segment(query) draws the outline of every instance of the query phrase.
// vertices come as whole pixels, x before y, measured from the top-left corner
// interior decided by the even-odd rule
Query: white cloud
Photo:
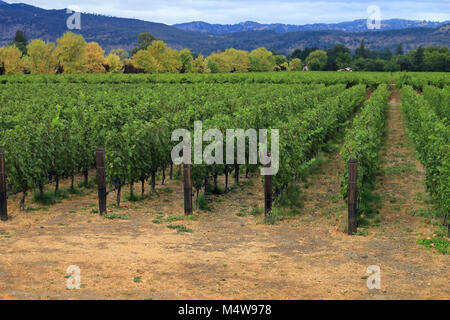
[[[367,18],[366,8],[371,4],[381,7],[382,19],[398,18],[441,21],[450,19],[450,6],[447,0],[426,1],[410,0],[366,0],[358,1],[336,0],[303,1],[289,0],[222,0],[153,0],[149,1],[137,0],[126,1],[112,0],[98,0],[94,2],[85,0],[60,0],[56,5],[54,1],[46,0],[22,0],[21,2],[48,9],[60,9],[75,5],[81,8],[82,12],[96,13],[121,17],[133,18],[170,24],[193,21],[204,21],[212,23],[231,24],[249,20],[264,23],[279,23],[302,24],[322,22],[326,23],[347,21]],[[5,1],[11,3],[17,1]]]

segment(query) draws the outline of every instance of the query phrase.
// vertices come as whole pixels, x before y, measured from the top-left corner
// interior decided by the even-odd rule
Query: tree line
[[[450,72],[450,51],[446,46],[440,47],[438,46],[420,47],[405,54],[402,44],[399,44],[394,52],[388,49],[381,51],[370,50],[366,46],[363,39],[358,47],[353,54],[348,48],[340,43],[329,49],[323,50],[316,48],[297,49],[288,56],[288,59],[297,58],[306,61],[306,65],[312,70],[332,71],[349,67],[356,71],[384,71],[388,72],[407,71]]]
[[[129,52],[120,48],[111,50],[107,55],[97,42],[86,42],[82,35],[67,32],[54,43],[35,39],[29,43],[23,32],[18,30],[12,44],[0,48],[0,74],[44,74],[67,73],[217,73],[283,71],[313,70],[332,71],[349,67],[356,71],[450,71],[450,50],[446,47],[420,47],[405,54],[400,43],[394,54],[388,49],[382,52],[367,49],[363,40],[353,55],[350,49],[341,44],[325,50],[314,48],[296,49],[288,57],[262,47],[250,52],[231,48],[221,52],[216,52],[207,57],[194,53],[187,49],[178,51],[170,48],[161,40],[154,37],[149,33],[143,33],[138,36],[138,46]]]

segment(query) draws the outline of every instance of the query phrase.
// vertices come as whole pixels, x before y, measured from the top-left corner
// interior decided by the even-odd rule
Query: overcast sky
[[[81,0],[33,0],[13,1],[5,0],[9,3],[16,3],[20,2],[48,9],[60,9],[70,7],[78,7],[81,12],[96,13],[120,17],[135,18],[150,21],[171,24],[194,21],[203,21],[211,23],[230,24],[246,21],[256,21],[262,23],[306,24],[323,22],[327,23],[349,21],[368,17],[367,9],[369,5],[376,5],[380,7],[382,19],[401,18],[407,19],[441,21],[450,20],[450,0],[362,0],[358,1],[336,0],[301,1],[293,0],[152,0],[99,0],[95,1]]]

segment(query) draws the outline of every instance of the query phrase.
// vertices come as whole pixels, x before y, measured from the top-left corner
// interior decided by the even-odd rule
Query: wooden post
[[[264,189],[265,209],[265,216],[269,216],[271,214],[272,208],[273,194],[272,179],[272,175],[267,175],[265,176],[264,177]],[[270,163],[266,165],[267,169],[271,167],[271,163],[269,162]],[[268,155],[270,158],[270,153]]]
[[[8,220],[7,209],[7,203],[6,182],[5,166],[4,155],[4,150],[0,148],[0,217],[1,221],[6,221]]]
[[[357,231],[358,197],[357,191],[358,171],[358,159],[350,159],[348,163],[348,234],[351,235],[355,234]]]
[[[184,207],[185,215],[191,215],[193,214],[192,201],[192,190],[191,169],[191,165],[189,164],[183,164],[184,182]]]
[[[96,151],[96,160],[97,178],[98,190],[99,210],[99,214],[102,215],[107,212],[106,211],[107,200],[106,185],[105,162],[105,150],[102,148],[98,148]]]

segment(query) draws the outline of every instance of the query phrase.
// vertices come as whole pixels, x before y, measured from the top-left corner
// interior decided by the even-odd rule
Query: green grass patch
[[[442,215],[440,211],[438,209],[434,208],[422,208],[418,209],[414,209],[412,210],[412,214],[415,216],[417,216],[429,218],[440,218]]]
[[[265,213],[263,208],[259,208],[259,207],[255,205],[253,208],[248,214],[254,216],[261,214]]]
[[[41,210],[41,207],[28,207],[27,206],[26,211],[32,212],[33,211],[37,211]]]
[[[284,208],[303,208],[304,206],[304,202],[303,204],[304,199],[301,193],[301,189],[300,187],[296,185],[291,185],[293,186],[288,186],[282,193],[277,201],[277,205]]]
[[[169,225],[168,228],[171,229],[177,230],[177,233],[190,233],[193,231],[185,226],[186,225],[180,224],[182,225]]]
[[[140,276],[136,276],[136,278],[135,276],[133,280],[134,282],[135,283],[141,283],[142,281],[142,277]]]
[[[285,219],[286,213],[284,210],[278,207],[275,208],[274,207],[270,213],[264,217],[264,223],[268,225],[275,225],[276,223]]]
[[[214,187],[211,192],[212,194],[217,195],[222,195],[227,193],[227,191],[223,188],[221,186],[217,186],[215,190]]]
[[[97,185],[96,180],[96,178],[91,178],[90,180],[89,178],[87,185],[83,182],[85,181],[80,181],[77,185],[78,188],[81,189],[95,189]]]
[[[199,195],[198,202],[198,208],[203,211],[211,211],[211,209],[209,205],[209,201],[208,201],[203,193]]]
[[[127,215],[113,214],[105,214],[103,217],[107,219],[114,220],[128,220],[131,218]]]
[[[83,193],[84,192],[80,189],[76,187],[72,187],[74,188],[68,188],[67,191],[69,194],[74,195],[82,195]]]
[[[366,229],[359,229],[358,231],[357,229],[356,235],[363,236],[367,236],[369,235],[369,231]]]
[[[198,219],[196,216],[192,215],[188,215],[186,219],[189,221],[197,221]]]
[[[172,216],[168,217],[165,221],[165,222],[169,222],[182,221],[184,220],[184,217],[182,216]]]
[[[416,168],[411,165],[397,164],[397,165],[389,167],[385,167],[382,171],[384,175],[400,175],[407,174],[416,173],[418,172]]]
[[[119,207],[115,204],[117,203],[112,203],[108,205],[109,210],[110,209],[121,210],[125,210],[125,208],[121,207]]]
[[[68,199],[70,196],[70,194],[69,190],[64,188],[60,188],[55,194],[55,199],[57,200],[61,200]]]
[[[52,205],[56,203],[56,198],[54,192],[45,192],[41,194],[40,192],[34,192],[32,198],[33,202],[42,204],[43,205],[47,206]]]
[[[128,193],[130,194],[127,194],[125,198],[130,202],[137,202],[142,200],[142,198],[134,193],[132,194]]]
[[[434,238],[430,239],[419,239],[417,240],[417,244],[422,245],[429,249],[434,249],[438,251],[439,253],[444,254],[450,254],[450,243],[448,240],[441,238]]]
[[[165,188],[160,189],[160,191],[166,194],[172,194],[174,192],[172,188],[168,187],[163,187]]]

